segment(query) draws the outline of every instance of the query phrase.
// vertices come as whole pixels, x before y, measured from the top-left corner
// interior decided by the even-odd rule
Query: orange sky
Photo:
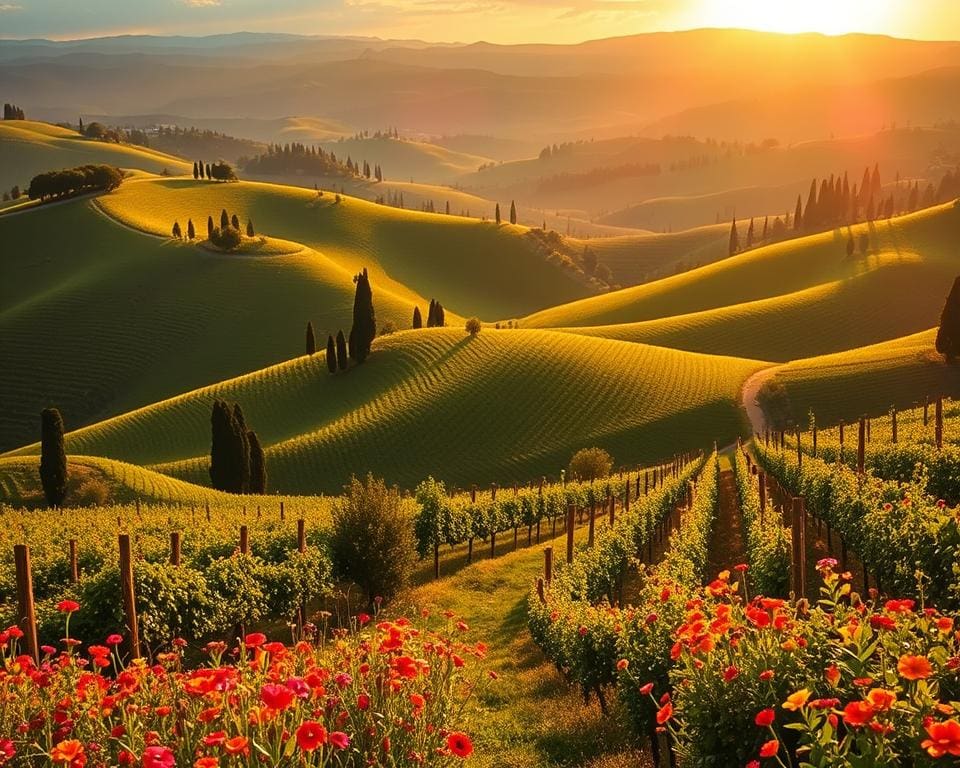
[[[246,30],[324,34],[346,34],[461,42],[567,42],[652,31],[724,26],[788,32],[815,31],[831,34],[863,32],[918,38],[960,40],[960,0],[270,0],[110,0],[0,0],[0,37],[77,37],[123,33],[188,34],[195,35]]]

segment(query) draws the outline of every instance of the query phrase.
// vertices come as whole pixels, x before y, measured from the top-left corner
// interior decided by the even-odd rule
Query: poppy
[[[162,746],[148,746],[144,751],[142,757],[142,764],[143,768],[175,768],[176,762],[174,754],[168,747]]]
[[[327,732],[325,727],[320,723],[308,720],[302,723],[298,728],[296,732],[296,737],[297,743],[301,750],[308,752],[312,752],[327,742]]]
[[[770,739],[761,746],[759,753],[761,757],[766,758],[772,757],[778,753],[780,747],[778,739]]]
[[[470,756],[473,752],[473,746],[471,740],[465,733],[459,732],[451,732],[447,739],[447,746],[451,753],[459,757],[464,759]]]
[[[947,755],[960,756],[960,721],[953,719],[942,722],[932,722],[925,727],[929,738],[922,742],[921,746],[932,757],[936,759]]]
[[[755,724],[759,727],[769,727],[775,721],[775,711],[771,708],[766,708],[757,713],[755,717]]]

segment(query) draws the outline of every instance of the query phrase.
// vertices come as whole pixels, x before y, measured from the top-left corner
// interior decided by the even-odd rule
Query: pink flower
[[[329,733],[329,742],[334,748],[342,750],[348,748],[350,743],[349,737],[346,733],[338,731]]]

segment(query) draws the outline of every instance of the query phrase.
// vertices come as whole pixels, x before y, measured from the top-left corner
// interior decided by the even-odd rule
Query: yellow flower
[[[787,700],[783,703],[782,707],[790,711],[796,711],[804,707],[809,699],[811,694],[810,690],[802,689],[787,697]]]

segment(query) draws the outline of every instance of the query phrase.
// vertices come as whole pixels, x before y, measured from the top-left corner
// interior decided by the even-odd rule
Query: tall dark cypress
[[[372,343],[376,335],[376,320],[372,297],[372,292],[366,267],[355,279],[356,287],[353,314],[353,324],[350,334],[351,347],[350,356],[359,363],[363,363],[369,355]]]
[[[211,172],[211,168],[209,164],[205,165],[206,172],[206,176],[207,180],[212,178]]]
[[[445,327],[445,311],[441,303],[437,300],[436,307],[436,327]]]
[[[62,506],[66,495],[67,475],[67,462],[64,441],[64,426],[62,416],[57,408],[46,408],[41,413],[41,454],[39,474],[48,506],[55,507]]]
[[[251,430],[247,432],[247,440],[249,447],[249,457],[250,471],[249,490],[251,494],[265,494],[267,489],[267,473],[263,448],[255,432]]]
[[[497,225],[500,225],[501,221],[501,216],[499,203],[497,203],[495,209],[495,220]]]
[[[419,306],[415,306],[413,312],[412,329],[419,329],[423,327],[423,323]]]
[[[516,210],[515,201],[511,200],[510,217],[510,224],[517,224],[517,212]]]
[[[427,324],[427,328],[435,327],[436,309],[436,301],[433,299],[431,299],[428,311]]]
[[[941,316],[940,324],[936,338],[936,350],[946,357],[949,362],[960,356],[960,277],[957,277],[946,300]]]
[[[220,217],[220,226],[221,230],[225,230],[230,224],[230,220],[228,215],[225,209],[222,209]]]
[[[208,216],[207,228],[208,234],[208,239],[213,234],[214,224],[212,216]]]
[[[211,442],[209,474],[212,487],[218,490],[228,491],[231,487],[231,448],[234,422],[232,413],[225,401],[217,399],[213,402],[211,418]]]
[[[803,222],[802,207],[802,196],[798,194],[794,216],[794,229],[798,231],[802,229]]]
[[[735,217],[732,222],[729,239],[728,252],[731,256],[739,252],[739,239]]]
[[[205,169],[203,161],[199,161],[197,164],[198,168],[198,174],[200,179],[203,179],[205,176]]]
[[[819,223],[818,215],[817,196],[817,186],[816,179],[812,179],[810,187],[806,207],[804,211],[803,218],[804,226],[807,231],[812,231]]]
[[[250,448],[248,438],[248,432],[243,413],[239,403],[234,405],[233,414],[234,418],[233,435],[234,467],[234,483],[237,493],[247,493],[250,485]]]
[[[197,164],[194,160],[193,167],[193,177],[196,181],[199,177],[199,173]]]
[[[326,360],[328,371],[332,374],[336,373],[337,369],[337,354],[334,339],[332,335],[328,335],[328,339],[326,347]]]
[[[348,353],[346,341],[342,330],[339,330],[336,339],[336,353],[337,363],[340,370],[343,371],[347,369],[349,364]]]
[[[316,342],[314,330],[311,321],[308,321],[306,328],[306,355],[314,355],[316,351]]]

